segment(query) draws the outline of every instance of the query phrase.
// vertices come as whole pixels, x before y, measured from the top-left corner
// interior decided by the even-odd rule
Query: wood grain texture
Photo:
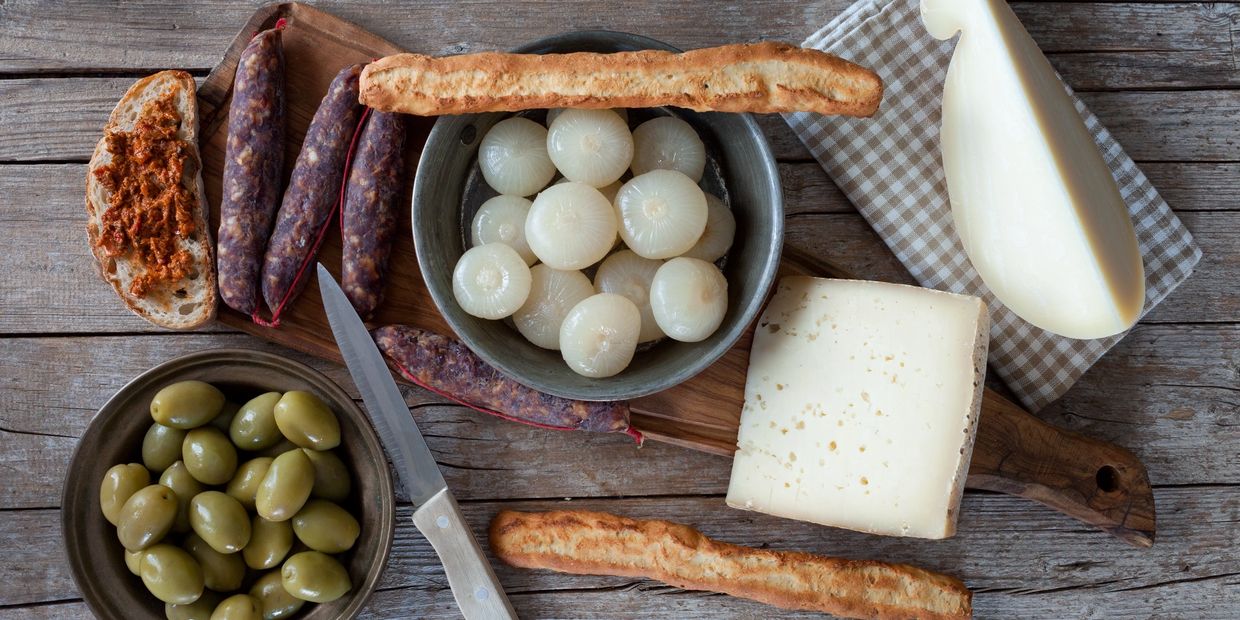
[[[1087,617],[1112,612],[1119,616],[1223,617],[1240,601],[1237,588],[1240,558],[1229,552],[1231,541],[1240,535],[1240,487],[1219,487],[1158,489],[1156,498],[1167,514],[1157,552],[1118,546],[1053,514],[1036,517],[1011,498],[988,494],[966,494],[961,533],[951,540],[933,541],[875,537],[727,509],[721,496],[667,497],[655,502],[638,498],[466,502],[461,509],[478,539],[485,542],[487,523],[501,508],[532,511],[568,508],[605,511],[637,518],[660,518],[694,525],[712,538],[751,544],[758,532],[779,531],[778,539],[763,536],[769,547],[844,557],[912,563],[961,578],[974,592],[977,617],[1061,617],[1065,608]],[[649,581],[515,569],[492,559],[497,574],[521,617],[627,618],[705,616],[733,618],[768,616],[778,610],[726,597],[687,592]],[[435,553],[411,524],[412,510],[404,506],[397,511],[396,540],[388,570],[368,608],[375,617],[458,617]],[[59,529],[43,524],[57,520],[55,510],[8,511],[0,525],[0,541],[22,540],[23,551],[0,558],[0,577],[10,581],[24,574],[41,575],[24,590],[0,593],[0,604],[65,601],[76,595],[60,550]],[[577,615],[569,615],[572,601],[582,597],[598,597]],[[1133,593],[1155,589],[1160,595],[1144,597]],[[1139,614],[1135,600],[1150,608]],[[779,614],[783,617],[822,617],[809,615]]]
[[[1226,484],[1240,479],[1240,455],[1226,448],[1240,443],[1240,419],[1233,387],[1240,383],[1240,324],[1142,325],[1097,364],[1067,396],[1041,413],[1043,418],[1066,428],[1130,447],[1148,465],[1154,485]],[[648,496],[725,492],[730,462],[722,458],[652,443],[638,449],[622,436],[574,433],[551,433],[494,419],[448,404],[416,388],[401,387],[451,487],[465,500],[527,497]],[[6,381],[0,408],[0,456],[11,473],[12,491],[0,494],[0,509],[56,506],[59,499],[59,482],[70,455],[68,451],[103,401],[138,373],[172,357],[209,348],[242,347],[279,352],[317,368],[352,391],[347,372],[337,365],[238,334],[169,334],[142,338],[71,336],[6,339],[0,374]],[[589,455],[592,467],[581,468],[582,455]],[[1211,440],[1203,449],[1201,437]]]
[[[540,1],[509,5],[497,12],[484,0],[433,0],[386,13],[376,20],[371,5],[361,0],[316,2],[319,7],[368,27],[382,37],[408,45],[415,52],[441,54],[504,49],[564,30],[619,27],[687,48],[774,38],[796,43],[851,3],[847,0],[817,0],[810,2],[763,0],[722,5],[707,0],[692,0],[636,11],[621,3],[575,2],[576,6]],[[1087,89],[1216,86],[1235,86],[1240,80],[1235,61],[1236,6],[1223,3],[1140,3],[1013,2],[1014,9],[1052,61],[1075,87]],[[170,6],[145,0],[112,6],[81,0],[46,5],[33,0],[11,0],[0,6],[0,72],[135,70],[169,66],[204,70],[217,64],[222,47],[257,4],[215,0]],[[118,29],[124,38],[142,37],[143,46],[115,46]]]
[[[1240,90],[1210,90],[1206,91],[1146,91],[1080,92],[1085,102],[1137,162],[1240,161],[1240,128],[1233,122],[1240,108]],[[0,122],[7,128],[0,136],[0,162],[50,162],[87,161],[109,112],[134,79],[130,77],[92,77],[52,78],[35,77],[0,80]],[[813,158],[778,114],[757,116],[777,158],[783,161],[809,161]],[[302,137],[300,133],[289,142],[293,161]],[[313,80],[322,80],[323,89],[332,76],[305,76]],[[313,109],[294,113],[312,115]]]
[[[638,450],[621,438],[544,433],[439,404],[419,390],[403,389],[476,530],[501,507],[556,508],[566,503],[638,516],[680,519],[733,542],[910,562],[962,576],[974,590],[977,618],[1120,617],[1233,618],[1240,607],[1239,523],[1240,481],[1240,294],[1239,160],[1234,89],[1240,65],[1240,3],[1168,2],[1014,2],[1014,9],[1071,85],[1084,95],[1195,234],[1206,253],[1195,275],[1040,417],[1053,424],[1131,448],[1147,464],[1160,510],[1159,541],[1151,551],[1124,547],[1049,510],[1004,496],[969,491],[959,537],[935,545],[872,537],[722,509],[729,470],[726,459],[652,443]],[[185,351],[232,345],[282,351],[348,383],[343,369],[239,334],[154,335],[95,280],[80,243],[81,171],[56,162],[84,163],[110,108],[133,78],[165,67],[189,68],[205,76],[256,4],[215,0],[171,6],[147,0],[123,3],[6,1],[0,3],[0,320],[0,466],[7,478],[0,492],[1,619],[91,617],[67,577],[57,529],[60,479],[73,442],[100,403],[130,376]],[[486,0],[371,3],[328,0],[317,5],[417,51],[439,54],[502,48],[569,28],[606,27],[642,33],[685,47],[770,38],[799,41],[850,0],[760,0],[723,6],[709,0],[566,6],[539,0],[499,5]],[[806,617],[724,597],[682,591],[646,581],[561,575],[500,567],[500,576],[522,616],[545,618]],[[782,155],[790,244],[864,275],[897,281],[908,277],[782,122],[770,116],[761,120]],[[404,524],[385,580],[363,617],[460,617],[428,545]]]

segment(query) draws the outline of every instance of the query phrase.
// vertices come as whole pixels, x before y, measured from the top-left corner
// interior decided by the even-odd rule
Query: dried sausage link
[[[280,178],[283,164],[285,100],[285,66],[281,30],[273,29],[256,34],[241,54],[235,76],[230,110],[221,199],[217,254],[219,293],[226,305],[248,315],[257,310],[259,277],[262,258],[280,196]]]
[[[358,102],[358,77],[362,68],[360,64],[347,67],[339,72],[330,85],[309,126],[276,219],[275,228],[267,247],[262,270],[262,290],[267,306],[275,313],[299,294],[308,278],[297,278],[310,254],[315,250],[315,241],[321,228],[326,225],[339,196],[349,146],[357,126],[361,108]]]
[[[396,200],[402,186],[403,152],[406,130],[404,117],[395,113],[372,112],[360,136],[348,179],[342,214],[342,239],[343,251],[342,288],[359,314],[365,319],[370,317],[381,302],[396,223]]]
[[[402,374],[411,381],[476,409],[515,421],[549,428],[603,432],[627,432],[640,442],[641,434],[629,427],[629,408],[626,402],[592,402],[572,400],[542,393],[512,380],[483,361],[458,340],[409,326],[393,325],[374,330],[372,334],[380,350],[395,363]]]

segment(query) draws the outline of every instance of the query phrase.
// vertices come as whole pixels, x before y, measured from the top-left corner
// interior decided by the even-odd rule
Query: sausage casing
[[[386,274],[396,223],[396,200],[402,186],[403,150],[406,131],[404,116],[378,111],[371,113],[359,139],[348,179],[342,217],[343,268],[341,286],[362,319],[369,318],[382,300],[384,278]]]
[[[257,310],[260,267],[273,217],[280,200],[280,178],[283,164],[285,100],[285,66],[281,30],[271,29],[258,34],[249,42],[238,61],[230,108],[221,200],[217,255],[219,293],[228,306],[248,315]]]
[[[309,126],[276,219],[275,228],[268,244],[262,267],[262,292],[267,305],[274,313],[299,294],[307,279],[296,277],[313,250],[318,234],[327,221],[339,197],[348,150],[357,125],[361,109],[358,103],[358,78],[362,65],[352,65],[340,71],[330,85]]]
[[[380,350],[395,363],[402,374],[412,381],[475,408],[515,421],[542,427],[601,432],[628,432],[640,441],[640,434],[629,429],[629,408],[626,402],[592,402],[571,400],[542,393],[512,380],[483,361],[458,340],[417,328],[401,325],[391,325],[374,330],[372,334]]]

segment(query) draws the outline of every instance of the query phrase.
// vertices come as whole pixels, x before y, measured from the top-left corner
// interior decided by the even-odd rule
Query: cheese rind
[[[952,536],[971,453],[983,389],[989,322],[985,306],[978,298],[895,284],[788,276],[779,282],[777,291],[759,321],[751,351],[742,416],[727,499],[728,506],[871,533],[937,539]]]
[[[940,140],[943,165],[955,228],[975,269],[995,296],[1020,317],[1038,327],[1070,338],[1099,338],[1122,332],[1136,323],[1144,302],[1144,269],[1131,218],[1112,173],[1055,71],[1004,0],[922,0],[922,18],[931,35],[945,40],[961,32],[944,83]]]

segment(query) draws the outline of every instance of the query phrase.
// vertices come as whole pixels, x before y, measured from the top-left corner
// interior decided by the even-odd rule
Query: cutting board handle
[[[968,488],[990,490],[1019,496],[1039,502],[1076,519],[1094,525],[1135,546],[1150,547],[1155,538],[1155,504],[1146,468],[1132,453],[1124,448],[1052,426],[991,390],[987,390],[984,398],[975,448],[966,484]]]

